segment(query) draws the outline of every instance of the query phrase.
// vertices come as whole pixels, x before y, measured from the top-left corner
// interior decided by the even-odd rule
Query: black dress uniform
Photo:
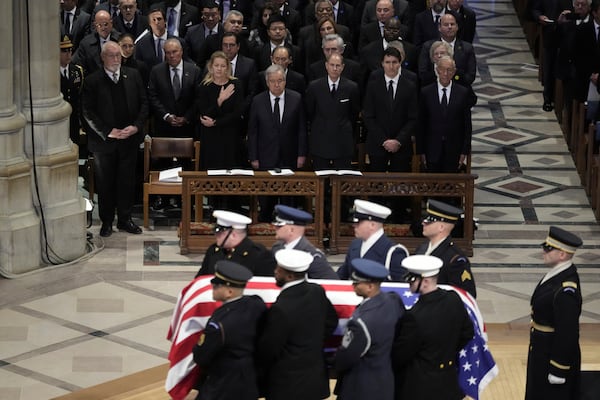
[[[265,371],[265,391],[267,400],[319,400],[329,397],[330,392],[323,351],[324,344],[338,325],[338,318],[334,308],[320,285],[307,282],[301,278],[284,284],[278,297],[266,314],[265,327],[259,340],[257,354],[261,364]],[[312,257],[307,253],[299,250],[285,249],[278,252],[276,256],[279,267],[303,275],[308,270]]]
[[[198,344],[194,346],[193,353],[194,360],[201,370],[201,377],[197,387],[199,393],[197,399],[208,400],[256,400],[258,396],[258,391],[254,355],[256,338],[266,307],[262,299],[256,295],[245,296],[226,302],[214,312],[208,322]],[[239,272],[246,268],[238,264],[222,261],[218,264],[216,277],[210,282],[238,287],[244,287],[247,280],[253,275],[246,269],[247,277],[240,276]]]
[[[215,264],[220,260],[226,260],[238,263],[247,268],[256,276],[268,276],[272,277],[276,264],[275,260],[271,252],[261,244],[254,242],[247,237],[243,238],[239,244],[232,248],[225,248],[220,246],[227,241],[227,237],[221,241],[221,245],[216,243],[211,245],[207,250],[201,267],[196,276],[211,274],[215,274]],[[215,233],[226,230],[245,230],[252,220],[246,216],[232,212],[223,210],[215,210],[212,216],[216,218]]]
[[[476,297],[476,288],[469,259],[454,243],[451,237],[447,237],[429,254],[440,258],[444,263],[438,276],[438,284],[448,284],[463,289],[468,292],[474,297]],[[415,254],[425,254],[429,243],[423,243],[416,249]]]
[[[83,72],[83,68],[70,62],[67,66],[67,76],[61,73],[60,89],[64,99],[66,101],[72,106],[72,112],[70,116],[70,137],[74,144],[79,145],[80,117],[81,112],[80,99],[81,91],[84,77]]]
[[[473,338],[474,332],[472,323],[461,300],[455,292],[438,289],[433,292],[421,295],[415,305],[405,314],[399,334],[394,343],[392,359],[397,371],[397,379],[396,398],[418,400],[456,400],[463,399],[464,395],[459,386],[458,378],[457,353]]]
[[[560,272],[542,280],[537,286],[531,298],[532,324],[527,369],[526,400],[570,400],[579,399],[581,358],[579,343],[579,319],[582,307],[582,298],[579,278],[576,267],[569,261]],[[582,244],[579,238],[559,228],[551,227],[549,235],[544,244],[546,251],[558,249],[572,254]],[[549,384],[549,374],[565,380],[563,384]]]
[[[231,249],[226,249],[213,243],[207,250],[203,260],[202,266],[196,276],[205,275],[214,273],[214,267],[217,261],[222,260],[229,260],[240,264],[248,268],[256,276],[268,276],[272,277],[276,264],[274,259],[272,253],[261,244],[254,242],[246,237],[241,241],[239,245]]]
[[[396,375],[396,399],[429,400],[458,400],[464,398],[464,394],[459,386],[457,361],[459,352],[474,336],[474,328],[461,299],[456,292],[433,287],[430,291],[420,291],[423,280],[437,275],[442,265],[442,261],[436,257],[425,255],[413,255],[403,260],[403,266],[408,269],[407,281],[411,283],[411,291],[421,293],[418,301],[405,315],[398,327],[392,350],[392,360]],[[418,284],[415,291],[414,284]]]
[[[433,250],[429,250],[430,242],[425,242],[417,247],[415,254],[425,254],[437,257],[443,261],[437,280],[437,284],[448,284],[462,289],[468,292],[476,299],[476,287],[469,259],[455,244],[449,235],[437,245]],[[436,200],[430,199],[427,203],[426,211],[427,215],[422,223],[441,222],[456,224],[463,214],[463,210],[448,204]]]

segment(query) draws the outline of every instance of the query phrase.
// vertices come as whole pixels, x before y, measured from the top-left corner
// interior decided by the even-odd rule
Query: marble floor
[[[550,224],[563,226],[584,238],[584,247],[577,252],[575,259],[580,271],[584,299],[581,323],[600,324],[600,276],[597,269],[600,258],[600,227],[595,220],[554,114],[541,111],[542,97],[535,64],[522,32],[511,1],[471,0],[470,5],[478,14],[478,35],[475,46],[478,57],[478,77],[474,87],[480,99],[473,112],[474,126],[472,172],[477,174],[474,215],[479,219],[472,260],[478,287],[478,302],[487,323],[528,323],[529,297],[543,273],[540,245]],[[99,228],[97,224],[90,229],[98,250],[85,259],[67,266],[49,267],[16,279],[0,279],[0,400],[47,399],[165,363],[169,347],[166,337],[171,312],[179,290],[194,276],[203,255],[182,256],[178,252],[175,228],[156,228],[136,237],[118,232],[103,242],[97,235]],[[343,255],[329,257],[334,264],[341,263]]]

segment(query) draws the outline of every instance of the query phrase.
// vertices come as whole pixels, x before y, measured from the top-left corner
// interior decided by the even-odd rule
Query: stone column
[[[13,65],[15,60],[13,50],[13,36],[14,20],[12,1],[7,4],[3,4],[3,11],[0,15],[0,55],[0,86],[2,90],[0,97],[0,274],[7,276],[36,268],[40,265],[40,251],[39,220],[31,201],[31,166],[23,151],[23,133],[26,122],[22,114],[18,111],[15,100]]]
[[[85,202],[78,190],[78,149],[69,139],[69,116],[72,108],[63,100],[59,84],[59,37],[58,4],[50,1],[37,2],[13,0],[14,16],[13,21],[19,21],[14,27],[15,36],[13,41],[15,52],[14,70],[15,94],[17,106],[27,121],[23,135],[24,151],[31,165],[31,195],[28,203],[34,206],[40,219],[39,235],[28,242],[30,247],[39,246],[41,255],[41,263],[62,263],[76,259],[86,252],[86,225]]]

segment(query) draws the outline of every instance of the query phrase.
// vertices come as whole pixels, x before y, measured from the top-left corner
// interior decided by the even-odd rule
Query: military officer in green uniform
[[[60,45],[60,87],[64,100],[71,105],[72,111],[70,118],[70,137],[73,143],[80,145],[80,113],[81,115],[80,98],[84,77],[82,67],[71,62],[72,58],[73,44],[69,36],[65,35],[61,40]],[[87,152],[82,148],[80,148],[80,158],[85,158]]]
[[[581,360],[579,341],[579,319],[582,308],[582,298],[579,277],[573,259],[576,249],[582,245],[582,240],[577,236],[560,228],[551,226],[546,240],[542,244],[544,264],[550,269],[536,287],[531,299],[531,309],[532,325],[530,333],[530,342],[527,367],[526,400],[570,400],[579,399],[580,366]]]
[[[276,262],[271,252],[261,244],[254,242],[247,237],[247,225],[251,223],[251,219],[243,215],[228,211],[222,210],[215,210],[212,215],[216,220],[216,224],[214,229],[216,242],[210,246],[207,250],[203,260],[202,265],[196,276],[211,274],[215,274],[215,264],[220,260],[227,260],[239,263],[247,268],[256,276],[267,276],[272,277],[276,266]]]
[[[252,277],[252,273],[241,265],[230,261],[220,260],[215,265],[215,276],[211,281],[214,300],[224,302],[214,312],[208,321],[198,344],[194,346],[193,353],[194,360],[201,370],[201,378],[197,385],[198,393],[197,399],[208,400],[257,400],[258,392],[254,355],[257,333],[267,307],[259,295],[247,296],[243,294],[247,281]]]
[[[476,287],[469,260],[459,247],[452,240],[451,233],[455,225],[461,217],[464,210],[442,202],[432,199],[428,201],[426,210],[427,214],[422,222],[423,230],[423,235],[429,240],[423,243],[416,249],[415,254],[422,254],[434,256],[439,258],[443,261],[443,265],[440,270],[437,280],[437,284],[448,284],[465,290],[470,293],[473,297],[476,297]]]

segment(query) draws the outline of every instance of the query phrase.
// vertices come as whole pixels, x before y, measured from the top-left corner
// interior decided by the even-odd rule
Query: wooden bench
[[[343,234],[351,230],[342,228],[341,217],[342,197],[347,196],[366,198],[370,196],[375,197],[409,197],[416,201],[417,209],[412,208],[420,217],[421,209],[420,205],[422,197],[435,197],[460,198],[464,212],[464,232],[463,237],[457,237],[453,239],[467,255],[473,256],[473,227],[474,181],[478,175],[470,174],[391,173],[365,173],[361,176],[344,175],[331,177],[332,193],[332,219],[330,245],[330,250],[333,254],[346,252],[349,245],[354,238],[353,234]],[[424,239],[420,237],[401,236],[391,239],[400,242],[412,252]]]
[[[312,242],[320,246],[323,239],[323,217],[324,178],[318,176],[313,172],[298,172],[290,176],[274,176],[267,172],[257,171],[253,176],[237,175],[227,175],[211,176],[205,171],[193,172],[181,172],[182,182],[182,220],[180,228],[180,248],[181,254],[196,253],[203,253],[214,241],[214,236],[210,234],[198,234],[198,227],[193,231],[191,225],[191,198],[198,196],[299,196],[309,197],[314,206],[314,236],[307,235]],[[266,245],[269,249],[275,240],[273,233],[259,234],[252,234],[254,228],[250,226],[249,231],[250,240]],[[253,221],[257,221],[256,201],[251,201],[251,216]],[[200,220],[203,214],[199,212]]]

